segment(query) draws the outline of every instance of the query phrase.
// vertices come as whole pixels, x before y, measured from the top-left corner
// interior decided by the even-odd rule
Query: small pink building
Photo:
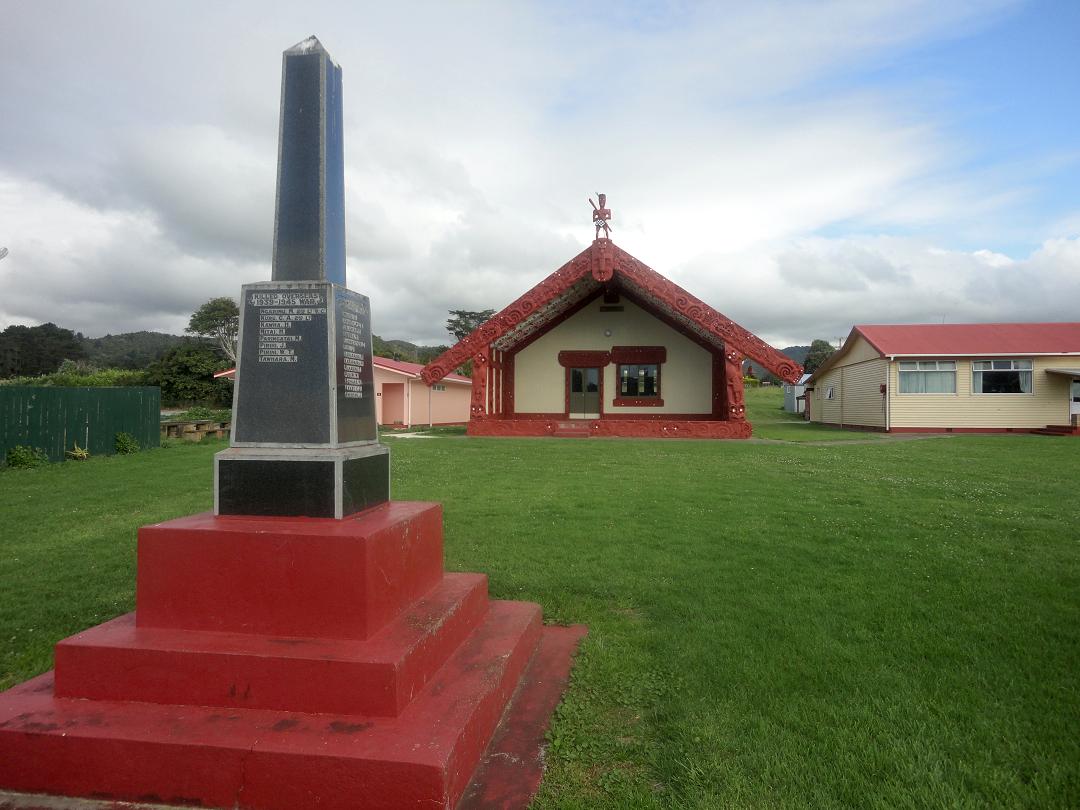
[[[430,386],[421,381],[420,375],[423,365],[376,356],[373,359],[377,422],[381,425],[394,426],[466,424],[469,419],[472,383],[471,379],[455,374],[449,374]]]

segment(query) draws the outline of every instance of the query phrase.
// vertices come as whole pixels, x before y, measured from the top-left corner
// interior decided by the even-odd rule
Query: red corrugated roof
[[[860,334],[885,356],[924,355],[1056,354],[1080,352],[1080,323],[993,323],[983,324],[856,325],[852,331]]]
[[[395,360],[378,356],[373,356],[373,364],[386,369],[403,373],[418,377],[423,367],[421,364]],[[471,379],[457,374],[450,374],[443,378],[451,381],[471,384]],[[215,374],[215,378],[225,377],[230,379],[235,377],[235,367]]]
[[[421,364],[395,360],[388,358],[377,356],[373,356],[373,365],[393,371],[396,371],[418,377],[424,366]],[[448,374],[444,379],[457,382],[472,383],[469,378],[456,374]]]

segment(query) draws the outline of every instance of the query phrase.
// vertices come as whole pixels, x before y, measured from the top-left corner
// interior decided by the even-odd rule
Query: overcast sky
[[[11,251],[0,263],[0,327],[51,321],[91,336],[144,329],[181,333],[192,311],[212,296],[238,295],[241,283],[270,279],[281,52],[314,32],[344,70],[348,285],[371,297],[375,332],[385,337],[444,344],[447,309],[500,309],[584,248],[593,237],[588,196],[607,192],[616,244],[778,347],[845,335],[854,323],[1080,320],[1080,3],[1000,0],[852,0],[845,2],[489,2],[463,3],[73,2],[0,0],[0,244]]]

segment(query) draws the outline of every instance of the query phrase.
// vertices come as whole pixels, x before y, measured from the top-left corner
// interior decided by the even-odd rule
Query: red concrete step
[[[397,716],[481,621],[488,608],[486,576],[477,574],[448,574],[439,585],[369,640],[312,639],[136,627],[135,614],[128,614],[59,642],[56,648],[55,687],[57,697],[207,706]]]
[[[438,583],[443,575],[441,505],[433,503],[392,501],[341,520],[328,519],[194,515],[139,529],[136,613],[139,627],[205,630],[310,638],[367,639]]]
[[[0,694],[0,786],[17,791],[207,807],[270,810],[380,808],[452,808],[462,794],[541,636],[540,609],[536,604],[493,601],[484,620],[402,713],[393,719],[333,713],[321,714],[54,698],[51,672]]]
[[[1080,436],[1080,427],[1069,425],[1049,425],[1045,428],[1037,429],[1031,432],[1042,435],[1067,436]]]

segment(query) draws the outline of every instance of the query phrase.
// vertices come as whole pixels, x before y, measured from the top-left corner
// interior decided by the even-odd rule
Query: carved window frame
[[[613,401],[613,407],[660,407],[664,405],[664,401],[662,397],[662,363],[617,363],[615,373],[616,395]],[[623,369],[630,367],[634,368],[649,367],[655,369],[653,380],[654,394],[642,394],[626,395],[622,394]]]

